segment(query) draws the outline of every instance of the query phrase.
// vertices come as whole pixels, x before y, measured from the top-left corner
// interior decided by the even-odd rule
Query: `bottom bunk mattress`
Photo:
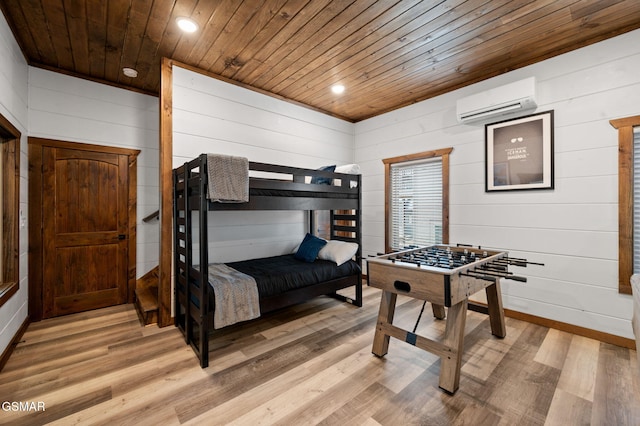
[[[332,261],[317,259],[313,262],[307,262],[296,259],[292,253],[278,256],[227,263],[226,265],[255,279],[260,298],[278,295],[288,291],[332,280],[361,273],[360,266],[354,261],[350,260],[338,266]]]
[[[210,264],[208,273],[210,288],[210,306],[213,313],[213,328],[218,329],[235,323],[257,318],[264,308],[260,300],[271,299],[271,304],[265,309],[269,310],[287,305],[285,295],[291,294],[290,292],[323,284],[335,280],[355,276],[361,274],[361,268],[355,261],[350,260],[340,265],[328,260],[316,259],[313,263],[296,259],[293,254],[277,256],[220,264]],[[272,302],[277,299],[277,303]]]

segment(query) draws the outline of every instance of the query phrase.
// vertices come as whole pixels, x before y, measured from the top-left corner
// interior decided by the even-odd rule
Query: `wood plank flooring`
[[[365,286],[363,308],[357,308],[326,297],[266,315],[262,319],[218,331],[211,338],[211,366],[203,370],[176,328],[141,327],[133,305],[124,305],[32,323],[0,375],[0,402],[42,402],[45,410],[14,411],[5,403],[0,410],[0,424],[31,425],[51,424],[160,425],[314,425],[640,425],[640,373],[634,351],[506,317],[507,335],[503,340],[491,336],[488,316],[474,312],[468,313],[460,388],[453,397],[438,389],[439,358],[392,338],[387,356],[379,359],[370,353],[381,292]],[[421,302],[400,296],[394,324],[412,329],[421,307]],[[416,332],[431,338],[441,337],[446,322],[433,319],[428,306]]]

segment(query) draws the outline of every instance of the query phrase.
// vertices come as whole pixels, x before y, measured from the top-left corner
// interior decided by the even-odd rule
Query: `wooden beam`
[[[172,187],[172,75],[173,61],[163,57],[161,68],[160,115],[159,168],[160,188],[160,231],[158,299],[159,308],[158,319],[158,326],[164,327],[172,324],[171,309],[171,270],[172,248],[172,206],[173,200]]]

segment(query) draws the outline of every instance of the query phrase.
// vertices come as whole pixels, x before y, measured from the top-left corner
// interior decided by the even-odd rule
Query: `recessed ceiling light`
[[[180,17],[176,19],[176,21],[180,29],[186,32],[192,33],[198,30],[199,27],[197,23],[191,19],[184,17]]]
[[[345,87],[344,86],[340,84],[336,84],[331,87],[332,92],[335,94],[341,94],[345,91]]]
[[[128,77],[135,78],[138,76],[138,71],[132,68],[128,68],[126,67],[122,70],[124,74],[124,75]]]

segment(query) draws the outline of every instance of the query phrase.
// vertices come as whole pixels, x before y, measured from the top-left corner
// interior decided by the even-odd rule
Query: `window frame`
[[[618,186],[619,218],[618,265],[619,275],[618,292],[624,294],[632,294],[630,278],[633,273],[633,192],[634,168],[633,159],[634,127],[640,126],[640,115],[620,119],[610,120],[610,124],[618,131]]]
[[[449,240],[449,156],[453,149],[453,147],[400,156],[384,159],[382,161],[384,165],[385,173],[385,238],[385,253],[390,253],[392,250],[390,246],[391,238],[391,210],[390,212],[391,203],[390,199],[391,195],[391,166],[394,164],[415,161],[432,159],[440,157],[442,162],[442,236],[443,244],[448,244]]]
[[[20,145],[21,133],[0,113],[0,141],[1,147],[0,152],[2,164],[2,185],[0,189],[0,195],[2,199],[2,216],[3,224],[1,256],[2,256],[2,270],[0,270],[0,308],[19,290],[19,238],[20,170]]]

